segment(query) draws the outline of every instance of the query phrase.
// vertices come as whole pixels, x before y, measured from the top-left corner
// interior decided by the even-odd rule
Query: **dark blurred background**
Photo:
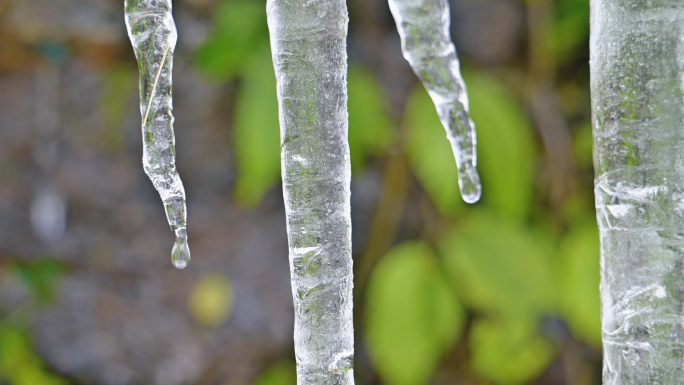
[[[169,256],[173,241],[158,194],[142,170],[137,65],[124,27],[123,0],[0,0],[0,385],[132,384],[179,385],[294,385],[293,319],[284,211],[280,184],[277,104],[263,0],[174,0],[174,14],[179,34],[174,69],[177,163],[187,191],[192,264],[182,272],[172,267]],[[399,37],[385,0],[349,0],[349,135],[353,162],[352,205],[355,278],[356,377],[358,385],[489,384],[600,384],[599,249],[593,204],[588,55],[589,0],[451,0],[452,35],[460,57],[478,133],[479,166],[484,187],[482,201],[469,207],[459,197],[454,159],[432,103],[401,54]]]

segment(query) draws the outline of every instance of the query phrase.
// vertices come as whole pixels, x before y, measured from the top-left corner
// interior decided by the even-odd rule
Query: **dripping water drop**
[[[172,263],[176,268],[180,269],[184,269],[188,264],[191,258],[191,256],[188,244],[187,233],[186,228],[182,227],[183,228],[179,228],[175,231],[176,235],[176,240],[173,247],[172,252]]]
[[[460,189],[463,200],[467,203],[472,204],[478,201],[481,197],[482,189],[478,172],[473,164],[467,164],[464,168],[458,172],[459,184]]]

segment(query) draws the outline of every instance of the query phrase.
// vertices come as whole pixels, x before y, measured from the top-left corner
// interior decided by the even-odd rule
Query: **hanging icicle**
[[[176,240],[172,252],[172,264],[181,270],[186,267],[190,259],[190,252],[187,241],[185,191],[175,165],[175,139],[173,130],[172,99],[172,71],[173,55],[177,37],[176,29],[171,13],[171,0],[125,0],[125,18],[129,36],[132,43],[139,66],[140,84],[140,105],[142,117],[143,157],[144,169],[162,198],[169,223],[176,235]]]
[[[601,242],[601,275],[602,331],[604,352],[603,383],[607,385],[684,384],[684,188],[684,98],[684,1],[610,0],[591,0],[591,87],[596,175],[595,184],[595,199]]]
[[[346,43],[348,17],[345,0],[268,0],[267,10],[274,66],[276,71],[280,116],[282,173],[290,254],[292,286],[295,308],[295,344],[299,384],[353,384],[352,260],[351,255],[350,188],[350,164],[348,140],[347,88],[346,83],[347,66]]]
[[[401,39],[403,55],[423,84],[432,98],[453,150],[458,170],[459,185],[463,199],[468,203],[476,203],[481,195],[480,179],[476,167],[477,162],[475,126],[468,114],[468,98],[465,84],[460,73],[460,64],[449,32],[450,18],[448,0],[389,0],[390,9],[396,22]]]

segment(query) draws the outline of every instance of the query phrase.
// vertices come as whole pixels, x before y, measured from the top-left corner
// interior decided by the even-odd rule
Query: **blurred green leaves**
[[[468,88],[471,116],[476,124],[477,134],[478,167],[484,188],[482,199],[488,206],[503,215],[515,218],[525,218],[529,213],[533,196],[534,171],[536,152],[533,129],[521,105],[501,82],[493,76],[484,72],[464,71],[463,75]]]
[[[13,264],[10,270],[12,272],[24,282],[31,291],[37,303],[42,304],[47,304],[56,300],[58,296],[59,283],[63,273],[63,268],[59,262],[51,258],[43,258],[29,262],[17,262]]]
[[[446,270],[464,301],[471,307],[480,311],[500,315],[526,316],[551,311],[554,299],[554,286],[552,280],[552,269],[549,258],[551,251],[543,247],[543,242],[521,225],[492,214],[476,211],[464,224],[440,241],[440,249]]]
[[[204,45],[195,53],[195,65],[205,74],[212,79],[226,82],[240,77],[239,89],[232,126],[232,135],[238,175],[235,191],[235,199],[246,207],[254,207],[260,203],[265,193],[280,182],[280,142],[276,82],[271,57],[265,13],[265,2],[258,0],[233,0],[222,2],[216,9],[214,21],[214,30]],[[352,166],[357,175],[362,170],[369,155],[380,155],[391,146],[395,137],[387,109],[387,99],[378,83],[370,72],[352,64],[349,69],[348,82],[349,137]]]
[[[296,368],[295,362],[285,361],[274,364],[261,374],[259,376],[253,383],[253,385],[297,385]]]
[[[472,348],[472,366],[475,372],[500,384],[516,384],[523,383],[541,374],[555,356],[557,351],[538,333],[538,321],[534,318],[529,319],[521,318],[504,318],[502,319],[486,319],[475,321],[470,334],[470,344]]]
[[[387,98],[380,85],[371,72],[353,64],[348,67],[348,101],[349,123],[349,140],[352,169],[354,173],[360,172],[365,164],[368,155],[380,155],[390,147],[394,140],[395,132],[391,126],[391,120],[387,108]]]
[[[476,123],[478,147],[478,166],[484,187],[482,200],[491,207],[508,216],[522,219],[528,215],[532,200],[534,163],[536,152],[532,127],[523,109],[502,83],[494,77],[484,72],[464,72],[469,93],[471,116]],[[404,123],[406,131],[406,150],[414,173],[440,212],[445,215],[457,213],[465,207],[460,196],[454,155],[432,101],[422,86],[418,85],[413,91],[406,104]]]
[[[429,228],[447,228],[444,232],[425,237],[435,243],[405,241],[388,252],[372,273],[367,287],[364,324],[369,354],[383,381],[391,385],[418,385],[428,383],[446,351],[453,349],[465,326],[466,308],[473,317],[466,331],[470,365],[474,372],[498,384],[521,384],[539,375],[557,355],[557,349],[539,332],[542,318],[561,315],[576,337],[596,345],[601,342],[598,297],[598,241],[595,224],[588,220],[577,220],[564,235],[560,228],[545,232],[531,230],[539,226],[537,214],[545,218],[551,216],[544,207],[531,210],[537,194],[534,181],[537,164],[537,142],[520,90],[514,92],[490,71],[466,70],[463,74],[468,87],[471,115],[477,126],[479,169],[484,188],[482,202],[468,207],[460,197],[456,167],[452,150],[431,98],[420,84],[408,96],[401,124],[403,136],[402,146],[414,175],[442,217]],[[272,65],[263,0],[232,0],[223,2],[216,8],[214,31],[195,57],[195,64],[212,79],[224,82],[236,80],[238,90],[231,128],[238,178],[235,188],[235,198],[246,207],[258,206],[266,192],[280,183],[279,128],[275,78]],[[351,62],[348,75],[349,142],[354,176],[361,174],[370,157],[385,156],[397,147],[395,121],[388,111],[388,99],[372,72]],[[588,37],[588,0],[559,0],[544,41],[556,60],[572,56]],[[279,363],[268,368],[254,383],[258,385],[287,385],[296,383],[294,363]],[[580,166],[591,167],[591,130],[580,122],[573,147]],[[584,212],[571,218],[586,218]]]
[[[200,50],[195,53],[195,63],[204,73],[217,80],[228,80],[239,75],[251,60],[251,53],[256,47],[260,47],[263,42],[268,42],[268,33],[266,21],[266,1],[254,0],[233,0],[221,2],[214,12],[213,32]]]
[[[579,47],[588,40],[589,32],[589,15],[590,7],[589,0],[560,0],[557,4],[555,19],[548,37],[548,44],[550,49],[556,56],[556,60],[565,60],[571,55],[572,51]]]
[[[5,383],[13,385],[66,385],[68,381],[50,372],[41,358],[35,351],[26,325],[30,323],[36,310],[57,300],[59,296],[59,285],[63,272],[63,268],[59,262],[51,258],[42,258],[31,261],[12,262],[4,271],[0,268],[1,279],[13,280],[24,287],[29,295],[7,315],[0,313],[0,383]]]
[[[420,242],[407,242],[391,250],[376,268],[370,280],[367,295],[366,337],[370,355],[382,377],[391,385],[415,385],[427,383],[442,356],[454,343],[463,326],[465,314],[439,269],[438,261],[428,244]]]
[[[276,81],[269,48],[267,42],[263,42],[251,58],[249,64],[243,74],[240,91],[234,113],[233,130],[233,139],[238,175],[238,179],[235,192],[238,201],[250,207],[256,206],[262,199],[264,194],[271,188],[278,184],[280,177],[280,142],[278,112],[278,104],[276,92]]]
[[[28,336],[25,332],[13,327],[4,324],[0,324],[0,384],[3,380],[12,385],[66,385],[67,381],[49,372],[45,366],[42,360],[35,352]]]
[[[594,217],[587,219],[579,220],[574,224],[559,245],[557,259],[558,263],[556,274],[559,284],[559,303],[560,311],[568,323],[573,333],[579,338],[587,341],[598,347],[601,346],[600,298],[599,291],[600,276],[599,272],[600,254],[600,245],[597,225]]]
[[[404,116],[404,125],[406,137],[405,143],[406,151],[413,171],[423,187],[441,213],[447,215],[456,213],[463,209],[465,205],[460,195],[458,183],[458,173],[452,149],[446,137],[446,132],[440,121],[433,103],[427,92],[422,85],[417,85],[412,92],[406,104]]]

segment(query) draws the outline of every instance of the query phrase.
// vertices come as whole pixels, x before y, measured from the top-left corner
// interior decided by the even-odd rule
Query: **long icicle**
[[[190,259],[190,252],[187,241],[185,191],[175,165],[175,140],[173,128],[174,118],[172,114],[172,73],[173,55],[177,37],[177,33],[171,13],[171,0],[125,0],[125,19],[129,36],[139,65],[140,85],[140,105],[142,117],[143,157],[144,169],[162,198],[169,224],[177,236],[172,252],[172,264],[181,270],[186,267]]]
[[[476,167],[477,162],[475,126],[468,114],[468,98],[465,84],[460,73],[460,64],[449,31],[450,22],[449,5],[447,0],[389,0],[389,5],[397,26],[401,38],[403,54],[427,90],[433,101],[452,147],[458,170],[459,185],[463,199],[468,203],[474,203],[479,200],[481,193],[480,179]]]
[[[346,43],[348,17],[345,0],[267,0],[267,11],[273,59],[276,74],[280,116],[282,173],[287,223],[292,286],[295,309],[295,348],[298,367],[298,381],[300,385],[317,384],[353,384],[353,347],[351,230],[350,209],[350,164],[348,140],[347,88],[346,83],[347,66]]]
[[[591,0],[590,67],[595,174],[595,199],[601,244],[601,294],[603,353],[603,385],[684,384],[684,133],[682,126],[684,113],[684,1],[612,0]]]

